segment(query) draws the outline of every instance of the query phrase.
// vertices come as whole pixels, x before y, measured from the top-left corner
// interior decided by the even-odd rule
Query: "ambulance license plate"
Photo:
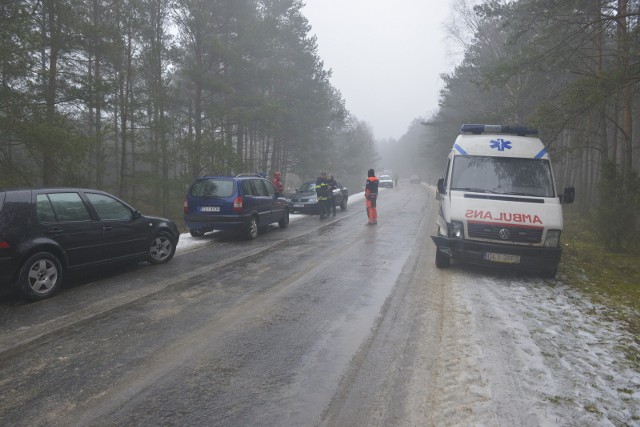
[[[503,263],[514,264],[520,263],[520,256],[518,255],[505,254],[486,252],[484,255],[484,259],[488,261],[495,262]]]

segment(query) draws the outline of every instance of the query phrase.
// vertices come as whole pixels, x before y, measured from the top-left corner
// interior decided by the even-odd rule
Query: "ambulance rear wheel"
[[[438,249],[436,249],[435,263],[437,268],[448,268],[450,265],[450,256],[443,252]]]

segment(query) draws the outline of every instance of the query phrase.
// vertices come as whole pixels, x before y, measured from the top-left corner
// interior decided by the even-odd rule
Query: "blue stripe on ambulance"
[[[454,148],[460,152],[460,154],[465,155],[467,155],[466,151],[460,146],[458,144],[454,144]]]

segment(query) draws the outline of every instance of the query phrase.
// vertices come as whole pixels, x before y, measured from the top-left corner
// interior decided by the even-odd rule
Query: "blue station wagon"
[[[278,222],[280,228],[286,228],[289,223],[289,209],[286,201],[270,181],[258,175],[241,175],[237,176],[204,176],[196,179],[189,188],[184,203],[184,221],[192,236],[198,237],[209,231],[218,230],[237,230],[243,232],[247,238],[252,239],[257,237],[259,228]]]

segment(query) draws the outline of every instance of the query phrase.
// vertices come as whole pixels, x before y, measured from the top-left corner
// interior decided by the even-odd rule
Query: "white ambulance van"
[[[537,136],[537,131],[526,127],[493,125],[463,125],[449,155],[445,177],[438,180],[437,195],[439,202],[439,213],[437,221],[437,235],[431,236],[437,247],[435,263],[438,268],[449,267],[451,259],[477,264],[513,267],[535,272],[549,278],[556,275],[561,253],[560,239],[563,227],[562,203],[573,203],[575,191],[573,187],[566,188],[563,195],[558,195],[547,149]]]

